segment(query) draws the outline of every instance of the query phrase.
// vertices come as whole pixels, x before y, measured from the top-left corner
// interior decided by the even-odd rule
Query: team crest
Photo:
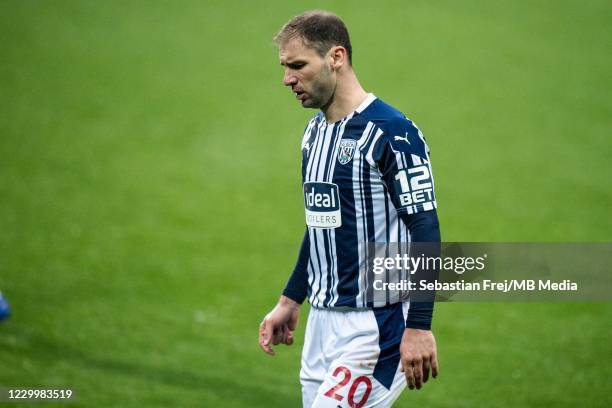
[[[356,146],[356,140],[348,139],[342,139],[340,143],[338,154],[338,159],[339,163],[343,165],[349,162],[353,157],[355,152]]]

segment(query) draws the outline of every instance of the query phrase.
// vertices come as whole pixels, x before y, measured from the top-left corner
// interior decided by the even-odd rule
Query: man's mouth
[[[296,99],[301,100],[303,100],[305,98],[306,94],[305,92],[299,90],[295,90],[293,91],[296,98]]]

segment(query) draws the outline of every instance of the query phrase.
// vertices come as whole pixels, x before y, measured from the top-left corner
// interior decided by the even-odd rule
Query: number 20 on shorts
[[[362,408],[367,401],[372,389],[372,384],[370,379],[365,376],[359,376],[351,383],[347,397],[350,408]],[[344,397],[336,392],[350,384],[352,375],[351,372],[347,367],[339,366],[335,368],[332,376],[339,379],[339,382],[327,391],[325,392],[325,396],[336,399],[338,401],[342,401]],[[365,392],[359,401],[354,401],[355,395],[361,384],[365,384]]]

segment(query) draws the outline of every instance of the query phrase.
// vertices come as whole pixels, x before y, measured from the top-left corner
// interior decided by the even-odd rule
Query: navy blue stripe
[[[387,197],[388,192],[386,187],[383,183],[384,199],[383,197],[385,208],[385,230],[386,242],[390,242],[390,218],[389,207]],[[390,302],[390,291],[385,291],[386,295],[386,303],[389,304]],[[388,259],[389,255],[389,247],[387,244],[386,249],[386,253],[385,255]],[[387,269],[386,274],[387,282],[389,282],[389,272]]]
[[[392,305],[380,308],[372,308],[375,315],[379,332],[379,341],[380,353],[373,372],[373,377],[379,381],[382,385],[388,389],[391,387],[400,361],[400,351],[399,349],[405,326],[402,307],[402,303],[396,303]]]

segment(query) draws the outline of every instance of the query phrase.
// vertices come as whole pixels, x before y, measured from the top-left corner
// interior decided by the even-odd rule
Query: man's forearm
[[[283,291],[283,295],[300,304],[303,302],[307,295],[308,275],[307,270],[310,254],[310,242],[308,229],[306,229],[299,253],[297,261],[293,271]]]
[[[424,243],[428,242],[435,243],[440,243],[440,229],[437,214],[435,210],[411,215],[401,215],[402,219],[410,231],[411,241],[417,243]],[[433,313],[434,305],[433,299],[434,293],[432,293],[431,301],[411,302],[406,322],[406,327],[415,329],[430,330]],[[430,256],[439,256],[439,246],[433,246],[427,249],[437,253],[427,254]],[[417,257],[421,254],[412,253],[412,249],[410,257]],[[437,277],[437,271],[434,271],[435,277]]]

